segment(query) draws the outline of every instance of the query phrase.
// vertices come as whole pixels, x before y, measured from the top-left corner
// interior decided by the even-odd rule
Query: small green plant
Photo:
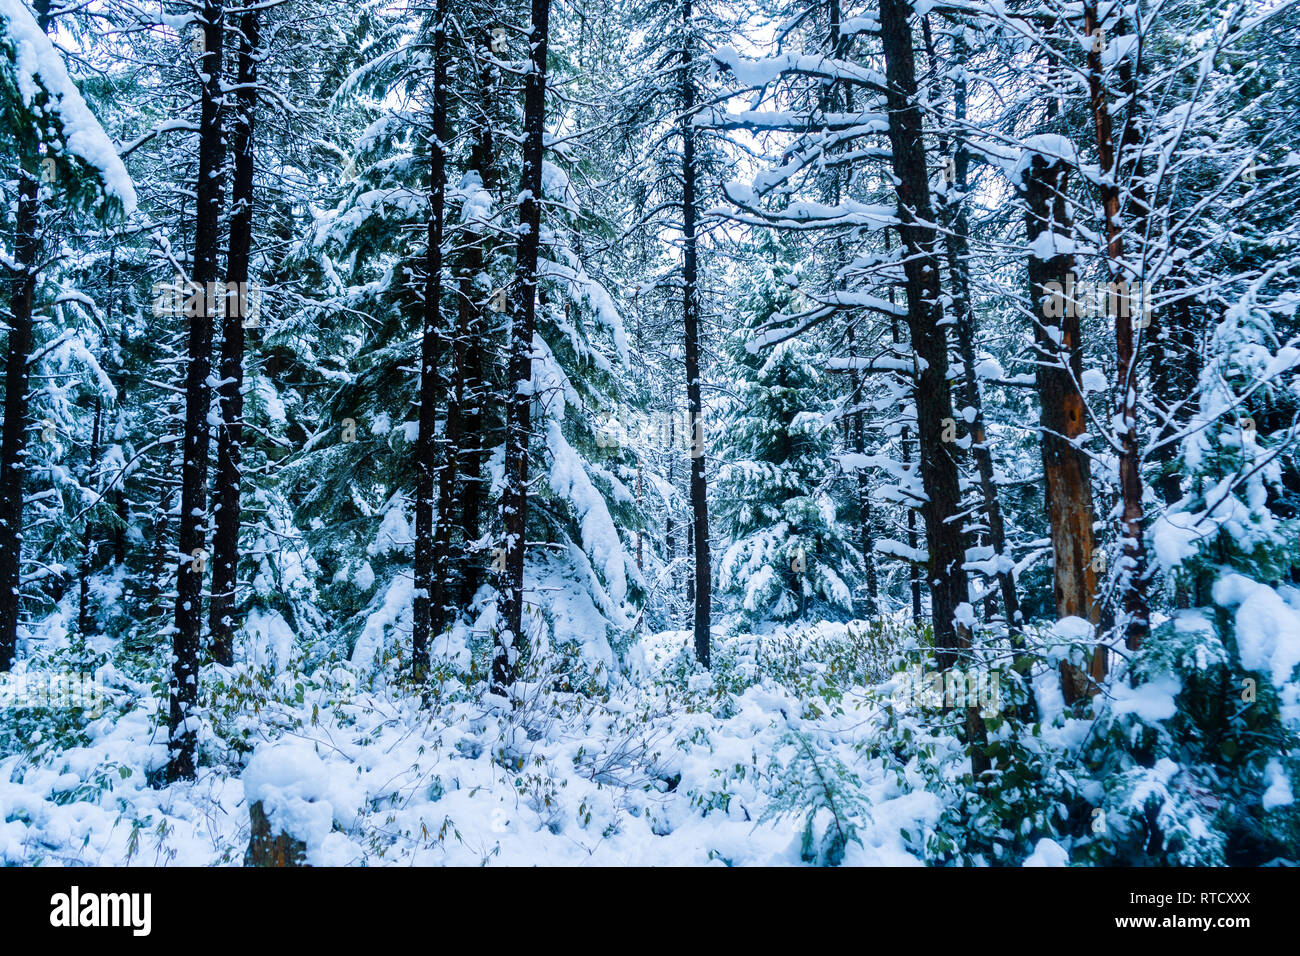
[[[774,785],[772,800],[758,822],[789,815],[803,818],[800,857],[807,863],[823,866],[838,866],[843,860],[850,841],[861,843],[857,825],[869,816],[869,803],[863,792],[860,779],[838,758],[826,751],[819,753],[810,736],[792,728],[782,739],[782,750],[793,749],[793,755],[786,763],[774,758],[771,772]]]

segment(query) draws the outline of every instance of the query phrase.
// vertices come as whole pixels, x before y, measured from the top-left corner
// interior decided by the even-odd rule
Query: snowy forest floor
[[[641,637],[623,673],[574,688],[575,661],[555,652],[523,687],[523,704],[512,713],[486,705],[481,683],[443,673],[424,707],[395,660],[386,676],[340,662],[305,674],[295,670],[205,667],[198,780],[159,785],[166,758],[166,698],[162,659],[68,650],[27,659],[26,670],[93,667],[107,698],[98,717],[67,709],[6,710],[0,734],[0,862],[48,865],[239,865],[250,840],[250,802],[261,799],[273,819],[307,843],[307,861],[316,865],[545,864],[917,864],[942,815],[969,785],[970,762],[942,713],[897,707],[896,652],[911,628],[855,623],[807,625],[763,637],[717,635],[712,671],[696,669],[685,630]],[[1086,736],[1091,721],[1068,718],[1058,709],[1043,735],[1066,750]],[[1064,850],[1044,839],[1030,861],[1064,862]],[[1049,670],[1039,685],[1047,711],[1054,688]]]

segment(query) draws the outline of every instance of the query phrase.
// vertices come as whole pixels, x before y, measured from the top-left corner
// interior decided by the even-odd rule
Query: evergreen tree
[[[851,544],[852,531],[840,520],[840,508],[831,490],[836,471],[835,430],[829,425],[826,377],[811,346],[792,339],[755,355],[746,349],[755,327],[768,321],[775,310],[789,310],[796,295],[786,282],[790,270],[780,260],[768,262],[750,302],[744,304],[751,318],[734,333],[732,353],[741,377],[733,384],[734,404],[723,422],[716,496],[719,517],[729,542],[719,565],[719,590],[733,601],[747,623],[801,619],[845,620],[853,615],[852,591],[861,577],[862,557]]]

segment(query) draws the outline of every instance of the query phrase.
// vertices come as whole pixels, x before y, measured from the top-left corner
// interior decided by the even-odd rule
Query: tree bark
[[[23,489],[26,469],[28,413],[28,362],[33,342],[33,318],[36,271],[41,249],[40,232],[39,187],[35,169],[19,169],[18,199],[15,224],[14,257],[20,270],[12,282],[10,296],[11,317],[6,362],[3,438],[0,442],[0,673],[9,670],[15,658],[21,602],[21,552],[23,536]],[[39,25],[44,32],[49,28],[49,0],[37,0],[34,4]],[[27,161],[35,168],[37,158],[28,156]]]
[[[1028,271],[1037,357],[1035,372],[1040,403],[1041,449],[1053,553],[1054,594],[1057,618],[1076,617],[1098,623],[1097,568],[1094,563],[1093,507],[1089,457],[1076,441],[1086,431],[1086,407],[1080,388],[1082,373],[1081,323],[1073,292],[1075,263],[1072,254],[1063,253],[1047,259],[1029,256]],[[1032,243],[1045,233],[1068,237],[1073,233],[1066,200],[1069,170],[1065,162],[1034,154],[1022,180],[1027,240]],[[1060,665],[1062,693],[1069,705],[1096,691],[1108,668],[1105,649],[1098,647],[1089,670],[1094,683],[1077,667],[1065,660]],[[1052,288],[1062,290],[1054,303]],[[1059,330],[1059,340],[1048,330]]]
[[[198,698],[199,658],[202,623],[202,583],[206,563],[205,542],[211,389],[209,382],[213,336],[212,295],[208,294],[216,282],[225,149],[222,125],[222,52],[224,9],[220,0],[205,0],[202,16],[204,51],[200,56],[202,82],[195,238],[189,302],[188,356],[185,380],[185,410],[180,523],[177,562],[177,593],[173,634],[173,666],[170,690],[168,777],[172,780],[194,778],[198,730],[188,720]]]
[[[484,480],[482,474],[486,458],[484,430],[488,394],[485,379],[485,339],[488,333],[482,293],[476,286],[483,271],[491,233],[473,221],[465,222],[459,264],[457,334],[464,346],[460,450],[458,465],[460,481],[460,530],[465,543],[460,582],[460,605],[469,607],[482,581],[482,566],[474,544],[480,540]],[[496,189],[498,176],[491,119],[495,105],[495,86],[492,66],[484,59],[478,75],[478,107],[479,115],[468,168],[478,172],[483,188],[490,193]],[[486,49],[490,41],[485,28],[476,35],[480,49]]]
[[[89,635],[92,624],[91,620],[89,595],[90,579],[94,562],[93,557],[95,525],[91,512],[86,515],[82,531],[79,576],[78,613],[78,632],[83,638]],[[103,404],[102,397],[97,390],[94,400],[91,443],[88,459],[91,483],[94,487],[99,485],[97,471],[102,456]]]
[[[711,581],[700,357],[701,343],[699,319],[696,152],[694,117],[696,94],[693,72],[693,10],[691,0],[684,0],[682,7],[683,39],[681,85],[682,114],[679,121],[683,146],[682,163],[683,248],[683,317],[684,323],[690,457],[690,496],[692,512],[693,586],[693,632],[697,660],[707,668],[710,662]]]
[[[921,587],[918,564],[914,561],[909,561],[908,566],[911,613],[914,626],[919,627],[922,619]],[[904,471],[909,471],[911,462],[910,441],[910,429],[905,423],[899,430],[900,458]],[[908,547],[913,554],[917,549],[918,539],[916,531],[916,509],[909,503],[906,508],[907,539]],[[897,317],[891,314],[891,341],[898,351],[901,339]],[[915,376],[898,372],[896,378],[915,392]],[[885,230],[883,238],[886,252],[890,251],[890,232]],[[889,291],[889,299],[891,306],[896,304],[895,287],[891,284]],[[906,403],[900,401],[900,418],[906,419]]]
[[[218,400],[221,409],[218,433],[217,470],[214,497],[213,579],[209,610],[210,648],[215,662],[230,667],[234,662],[233,639],[241,514],[243,371],[246,323],[250,312],[249,286],[254,188],[254,128],[257,99],[257,59],[260,36],[259,12],[252,8],[241,16],[239,41],[237,110],[233,131],[234,172],[226,278],[226,307],[223,321]]]
[[[445,373],[440,374],[439,367],[445,331],[442,327],[442,247],[445,213],[446,72],[445,0],[439,0],[435,12],[433,52],[434,75],[430,183],[430,212],[425,259],[425,294],[421,352],[420,401],[416,463],[415,542],[412,659],[412,676],[418,684],[427,678],[429,643],[433,629],[440,627],[446,592],[444,584],[453,515],[450,507],[456,482],[455,451],[459,428],[459,409],[454,401],[449,402],[443,455],[439,450],[435,430],[439,392],[445,391]],[[440,506],[435,519],[435,493],[442,458]]]
[[[34,174],[23,170],[19,186],[15,247],[16,261],[22,270],[13,281],[10,299],[11,316],[7,356],[3,445],[0,451],[0,671],[8,671],[15,657],[20,609],[23,494],[27,452],[28,382],[28,361],[33,339],[33,303],[39,245],[38,185]]]
[[[1125,616],[1124,628],[1127,648],[1138,650],[1149,630],[1149,610],[1146,589],[1146,557],[1143,524],[1141,460],[1137,422],[1138,392],[1138,366],[1131,309],[1119,308],[1115,315],[1117,378],[1116,405],[1121,424],[1117,436],[1120,447],[1118,468],[1121,509],[1120,529],[1123,545],[1123,567],[1119,569]],[[1110,110],[1104,90],[1100,23],[1096,1],[1090,0],[1083,6],[1085,29],[1091,41],[1086,59],[1090,98],[1101,178],[1099,186],[1105,219],[1106,253],[1113,281],[1130,281],[1130,275],[1124,268],[1124,240],[1120,214],[1119,165],[1116,154]]]
[[[915,394],[919,447],[919,468],[926,497],[922,510],[926,534],[936,663],[942,671],[953,667],[971,642],[970,628],[956,619],[961,606],[972,616],[965,564],[965,541],[960,521],[961,503],[959,473],[954,448],[942,439],[947,421],[953,420],[948,371],[948,349],[929,187],[916,80],[910,5],[906,0],[882,0],[880,7],[881,36],[884,48],[892,164],[896,184],[911,339],[919,364]],[[986,729],[977,707],[965,707],[965,733],[976,781],[990,766],[985,750]]]
[[[309,866],[306,862],[307,847],[305,843],[284,831],[272,832],[272,826],[261,801],[250,803],[250,842],[244,857],[244,866],[281,868]]]
[[[939,666],[945,669],[956,664],[959,649],[969,646],[970,631],[956,621],[957,608],[969,601],[964,538],[959,517],[961,503],[955,445],[943,442],[944,422],[953,418],[948,372],[948,349],[940,284],[920,110],[915,102],[917,89],[909,4],[903,0],[881,0],[880,15],[888,87],[889,127],[906,282],[908,322],[919,368],[915,386],[920,473],[927,500],[921,507],[926,534],[934,636]]]
[[[1181,294],[1168,304],[1155,324],[1154,347],[1151,351],[1152,398],[1161,420],[1151,457],[1160,469],[1153,483],[1166,507],[1171,507],[1183,497],[1182,476],[1177,467],[1177,436],[1197,408],[1195,393],[1200,372],[1200,357],[1197,342],[1198,329],[1203,320],[1201,307],[1195,304],[1185,276],[1177,276],[1174,281]],[[1190,606],[1190,594],[1186,575],[1174,574],[1174,606],[1184,610]]]
[[[549,0],[532,0],[529,34],[531,60],[525,83],[523,170],[521,178],[508,383],[502,519],[505,534],[503,564],[499,587],[499,618],[494,647],[491,684],[493,693],[505,695],[514,683],[525,646],[522,620],[526,537],[528,460],[532,399],[532,365],[537,299],[537,265],[539,256],[549,8]]]
[[[859,523],[860,549],[863,556],[867,599],[864,608],[866,617],[873,619],[879,610],[879,592],[877,571],[874,558],[874,539],[869,485],[865,468],[859,467],[855,473]],[[864,414],[861,409],[863,377],[855,371],[852,376],[852,403],[854,407],[850,422],[847,422],[847,434],[851,439],[853,452],[863,456],[866,451]],[[855,355],[851,329],[849,333],[850,355]]]
[[[944,217],[950,227],[945,233],[945,248],[953,289],[953,310],[960,354],[963,365],[964,402],[974,411],[974,419],[970,424],[971,449],[976,462],[988,525],[988,541],[999,564],[996,576],[1002,599],[1007,627],[1013,635],[1017,633],[1021,615],[1013,573],[1006,565],[1006,532],[996,485],[991,450],[988,444],[978,382],[975,372],[975,318],[971,302],[969,274],[969,219],[964,201],[966,192],[970,157],[963,136],[957,133],[950,190],[956,190],[956,198],[946,193],[943,201]],[[958,131],[965,124],[967,116],[967,86],[963,73],[954,80],[954,115]],[[954,36],[954,55],[959,64],[964,64],[968,50],[959,28]]]

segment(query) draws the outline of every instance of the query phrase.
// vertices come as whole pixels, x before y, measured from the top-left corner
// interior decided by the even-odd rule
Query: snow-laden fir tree
[[[833,492],[838,466],[839,433],[830,420],[827,376],[816,349],[796,338],[751,352],[755,328],[768,322],[776,311],[794,312],[799,294],[789,283],[793,270],[770,254],[753,283],[753,292],[738,305],[744,319],[728,341],[736,367],[732,404],[719,429],[719,467],[715,499],[726,546],[719,563],[718,586],[748,625],[804,619],[846,620],[853,615],[852,593],[862,574],[862,557],[851,542],[855,532],[840,520],[841,506]]]

